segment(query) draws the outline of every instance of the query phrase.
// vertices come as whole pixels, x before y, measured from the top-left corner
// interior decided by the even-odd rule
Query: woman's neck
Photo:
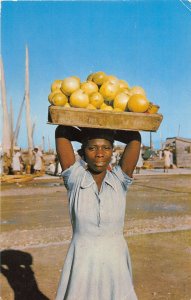
[[[92,172],[94,171],[90,170],[89,171],[94,179],[97,185],[98,189],[98,191],[100,191],[103,180],[106,174],[107,170],[104,171],[100,173]]]

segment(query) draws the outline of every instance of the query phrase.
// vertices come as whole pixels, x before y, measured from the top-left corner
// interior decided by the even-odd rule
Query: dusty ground
[[[137,175],[128,193],[126,218],[124,234],[128,242],[132,260],[135,287],[139,300],[153,300],[157,299],[174,300],[191,300],[191,237],[190,233],[191,225],[191,175],[187,174],[180,175],[160,173],[152,176],[144,175]],[[16,294],[16,300],[33,300],[54,299],[61,270],[71,236],[71,228],[67,208],[66,191],[62,184],[62,180],[58,178],[53,178],[48,180],[39,179],[23,185],[9,184],[3,184],[1,194],[2,198],[1,205],[2,212],[1,216],[2,228],[1,240],[2,256],[2,281],[1,300],[12,300]]]

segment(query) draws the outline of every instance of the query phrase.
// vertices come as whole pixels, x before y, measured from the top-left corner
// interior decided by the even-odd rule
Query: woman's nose
[[[98,148],[96,152],[96,156],[100,157],[104,155],[104,153],[103,149],[99,148],[101,149]]]

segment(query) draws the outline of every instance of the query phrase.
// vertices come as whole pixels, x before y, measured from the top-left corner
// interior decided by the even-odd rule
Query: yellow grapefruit
[[[106,78],[105,82],[106,81],[115,82],[119,83],[119,80],[116,76],[112,75],[107,75]]]
[[[61,93],[57,93],[53,96],[52,100],[52,104],[58,106],[63,106],[68,102],[68,98],[64,94],[60,92]]]
[[[53,91],[57,90],[61,88],[62,80],[56,80],[52,83],[51,88],[51,92],[55,92]]]
[[[52,103],[52,98],[53,98],[55,94],[60,93],[62,92],[60,91],[62,90],[59,89],[55,90],[55,91],[50,93],[48,97],[48,101],[49,101],[51,105]]]
[[[127,94],[123,93],[119,93],[119,95],[118,93],[114,99],[113,104],[114,109],[115,108],[119,108],[123,111],[125,111],[127,108],[127,102],[128,104],[129,96]]]
[[[115,112],[123,112],[123,110],[117,107],[112,110]]]
[[[63,106],[66,107],[71,107],[69,103],[68,102]]]
[[[78,80],[80,84],[80,78],[77,76],[70,76]]]
[[[92,77],[93,82],[94,82],[98,85],[102,85],[106,79],[107,77],[107,76],[104,72],[100,71],[95,73],[94,73]]]
[[[86,108],[88,106],[89,102],[89,98],[87,94],[81,89],[79,89],[77,90],[71,94],[70,99],[70,104],[72,107],[81,108]]]
[[[102,110],[107,106],[105,102],[101,104],[103,105],[100,106],[101,111]]]
[[[119,87],[120,91],[123,91],[124,89],[127,90],[129,89],[129,87],[128,83],[124,80],[119,80]]]
[[[125,88],[126,89],[120,89],[120,92],[122,92],[129,96],[130,96],[130,90]]]
[[[77,78],[73,76],[69,77],[68,77],[63,80],[61,85],[61,89],[64,94],[68,96],[69,96],[74,92],[80,88],[80,83],[79,78]]]
[[[87,80],[88,81],[92,81],[94,73],[92,73],[88,75]]]
[[[107,105],[103,107],[102,110],[107,111],[113,111],[113,107],[109,105]]]
[[[91,94],[89,97],[90,104],[94,105],[96,108],[100,108],[101,104],[102,105],[104,101],[103,96],[98,92],[94,92],[96,93]]]
[[[86,94],[90,95],[96,92],[98,92],[98,88],[97,84],[96,84],[92,81],[88,81],[81,83],[81,87],[80,87]]]
[[[132,96],[131,96],[128,101],[127,106],[129,110],[129,111],[133,112],[137,112],[140,113],[144,112],[148,109],[149,105],[149,102],[145,96],[140,94],[136,94]]]
[[[117,94],[119,90],[119,84],[116,82],[106,81],[101,87],[99,92],[101,93],[104,99],[109,101],[114,100],[114,99]]]
[[[95,109],[97,108],[93,105],[91,104],[87,104],[89,105],[85,108],[88,109]]]
[[[130,88],[130,94],[131,96],[135,94],[140,94],[145,96],[146,98],[146,93],[144,89],[142,87],[138,86],[133,86],[135,87]]]

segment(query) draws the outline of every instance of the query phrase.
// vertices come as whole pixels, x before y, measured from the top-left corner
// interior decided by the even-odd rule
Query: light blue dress
[[[97,186],[90,172],[86,170],[78,161],[72,166],[62,173],[65,185],[68,191],[70,215],[73,229],[73,235],[63,268],[57,293],[56,300],[136,300],[137,298],[132,283],[131,264],[127,244],[123,236],[126,200],[126,194],[128,186],[132,181],[127,175],[122,172],[121,168],[117,166],[111,171],[107,171],[101,187],[100,192],[98,192]]]

